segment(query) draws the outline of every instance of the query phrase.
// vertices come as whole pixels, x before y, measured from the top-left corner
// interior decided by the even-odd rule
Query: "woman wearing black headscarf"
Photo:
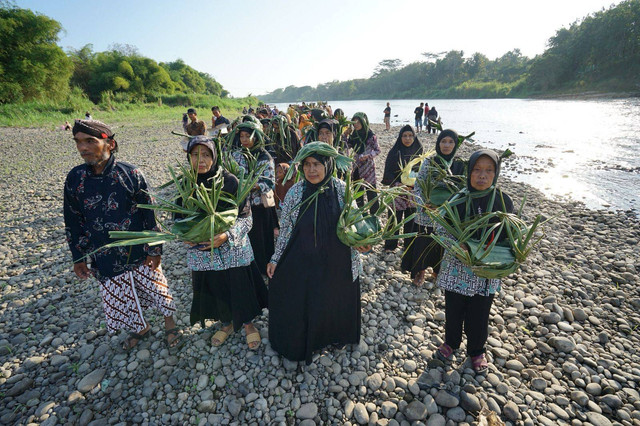
[[[418,182],[427,180],[429,175],[434,175],[436,169],[445,169],[453,176],[463,176],[465,172],[465,162],[455,156],[460,144],[457,132],[448,128],[439,134],[436,143],[436,155],[423,161],[417,176],[414,191],[417,207],[417,215],[415,219],[416,226],[414,230],[418,233],[410,247],[404,254],[402,262],[402,269],[411,272],[411,276],[415,285],[419,286],[423,284],[425,280],[427,267],[432,267],[435,276],[439,272],[442,251],[441,247],[432,240],[430,236],[433,232],[433,223],[424,208],[434,208],[439,206],[431,206],[422,191],[422,187]]]
[[[251,210],[246,199],[239,207],[238,218],[232,227],[224,233],[216,235],[211,242],[199,244],[190,244],[187,257],[188,264],[192,271],[193,299],[190,317],[191,326],[199,321],[204,327],[205,319],[221,320],[221,328],[212,338],[211,345],[220,346],[232,332],[244,327],[249,348],[256,349],[260,343],[260,336],[252,322],[255,317],[260,315],[267,302],[267,289],[253,258],[253,252],[247,235],[252,225]],[[197,171],[197,183],[210,188],[216,174],[221,173],[224,180],[222,191],[235,196],[238,189],[238,179],[224,169],[220,170],[217,151],[213,140],[204,136],[197,136],[190,139],[187,157],[193,169]],[[217,211],[225,211],[232,207],[228,202],[220,201],[217,206]],[[212,256],[211,246],[215,247]]]
[[[423,153],[423,148],[415,133],[410,125],[406,125],[401,128],[397,139],[386,158],[382,184],[387,185],[391,187],[402,186],[401,177],[404,167],[412,160]],[[394,200],[394,207],[395,215],[398,221],[402,220],[403,214],[406,218],[415,212],[415,204],[413,200],[406,197],[399,197]],[[385,240],[385,250],[391,251],[396,249],[398,244],[398,239]],[[411,220],[404,225],[404,233],[412,232],[415,222]],[[410,239],[405,239],[405,251],[409,246]],[[409,191],[414,188],[408,187]]]
[[[249,197],[253,219],[253,225],[249,233],[250,239],[256,262],[262,274],[266,274],[266,266],[274,251],[274,233],[279,228],[275,205],[274,189],[275,185],[275,162],[265,149],[265,136],[259,125],[251,121],[246,121],[236,127],[234,134],[232,157],[247,173],[252,166],[257,169],[264,168],[256,186],[252,190]],[[274,202],[267,203],[268,198]]]
[[[376,178],[375,163],[374,159],[381,151],[377,141],[377,137],[369,127],[369,121],[367,115],[362,112],[356,112],[352,118],[353,128],[347,142],[348,147],[353,150],[354,156],[354,167],[352,177],[354,181],[361,179],[368,183],[372,188],[376,188]],[[368,191],[365,192],[368,201],[372,200],[376,195],[375,191]],[[377,202],[369,209],[372,216],[378,209]],[[364,196],[357,199],[358,206],[364,205]]]
[[[341,243],[337,236],[337,223],[344,204],[345,183],[332,176],[335,165],[333,158],[313,153],[301,160],[304,178],[293,186],[285,197],[281,217],[281,231],[276,244],[276,250],[267,269],[271,281],[270,286],[269,338],[272,348],[290,360],[311,362],[313,352],[331,344],[359,343],[361,318],[359,273],[360,261],[357,251]],[[370,249],[365,246],[358,251]]]
[[[467,338],[467,353],[476,372],[484,372],[488,366],[485,356],[485,345],[488,335],[488,326],[489,314],[494,296],[501,289],[501,279],[485,279],[474,274],[471,268],[460,261],[449,250],[445,250],[436,284],[445,291],[445,342],[436,350],[436,357],[446,361],[451,359],[454,351],[458,349],[461,343],[463,327]],[[494,211],[514,212],[513,203],[509,196],[496,187],[500,169],[500,159],[493,150],[480,150],[473,153],[469,160],[466,188],[468,192],[465,202],[456,206],[461,222],[471,220],[475,216]],[[506,235],[493,235],[491,239],[505,240]],[[446,235],[444,228],[438,227],[436,232]],[[479,230],[474,238],[479,239],[482,232]]]

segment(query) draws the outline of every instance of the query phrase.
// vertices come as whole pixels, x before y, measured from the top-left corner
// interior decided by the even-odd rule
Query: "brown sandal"
[[[426,279],[426,270],[422,270],[417,273],[413,280],[413,284],[417,287],[421,287],[424,283]]]
[[[214,334],[211,339],[211,345],[215,347],[218,347],[222,345],[226,340],[233,332],[233,327],[231,324],[226,332],[224,329],[221,329]],[[214,340],[216,340],[220,343],[214,343]]]
[[[250,350],[257,350],[259,347],[261,343],[261,339],[260,335],[258,331],[254,331],[256,332],[248,333],[246,336],[246,341],[248,346]],[[257,343],[257,345],[253,346],[252,345],[253,343]]]

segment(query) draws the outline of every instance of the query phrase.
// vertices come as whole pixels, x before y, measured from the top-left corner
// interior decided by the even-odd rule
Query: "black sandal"
[[[176,353],[181,349],[185,342],[184,335],[177,327],[173,327],[175,328],[165,330],[165,338],[166,336],[165,342],[169,351],[172,355]],[[176,336],[173,340],[169,341],[168,339],[171,335]]]
[[[129,332],[128,336],[122,343],[121,347],[124,352],[128,352],[139,344],[140,342],[148,337],[150,333],[150,329],[143,334],[139,334],[134,332]],[[135,339],[136,343],[132,344]]]

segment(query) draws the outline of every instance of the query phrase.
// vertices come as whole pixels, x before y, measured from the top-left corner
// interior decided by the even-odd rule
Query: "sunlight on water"
[[[551,197],[565,197],[584,202],[590,208],[640,209],[640,98],[601,100],[531,100],[509,99],[481,100],[436,100],[428,102],[441,114],[444,126],[453,128],[464,134],[476,131],[475,141],[484,146],[502,150],[509,148],[516,153],[515,171],[506,171],[505,176],[531,184]],[[369,100],[365,101],[329,101],[333,108],[342,108],[348,116],[358,111],[366,112],[372,123],[382,123],[386,100]],[[413,111],[422,100],[390,100],[392,111],[392,125],[414,124]],[[287,104],[277,104],[279,108],[286,108]]]

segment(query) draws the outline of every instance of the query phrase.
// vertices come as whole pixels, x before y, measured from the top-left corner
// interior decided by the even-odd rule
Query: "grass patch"
[[[201,120],[205,121],[208,128],[211,124],[211,113],[210,108],[215,105],[219,106],[223,115],[233,120],[241,111],[243,107],[250,104],[254,106],[258,105],[258,99],[253,97],[241,98],[222,98],[211,95],[172,95],[162,96],[153,102],[141,103],[117,103],[107,99],[102,103],[97,105],[82,96],[74,95],[62,102],[40,101],[0,105],[0,127],[39,127],[52,128],[62,126],[66,120],[73,124],[73,119],[84,118],[85,112],[89,111],[94,118],[109,124],[124,122],[135,125],[146,126],[161,122],[181,121],[182,114],[186,112],[187,107],[193,107],[197,109]]]

